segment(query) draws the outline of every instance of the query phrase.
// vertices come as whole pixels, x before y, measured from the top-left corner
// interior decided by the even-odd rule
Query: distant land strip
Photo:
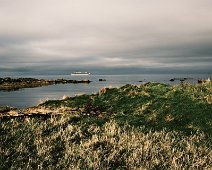
[[[33,88],[38,87],[51,85],[58,84],[66,84],[73,83],[71,84],[85,83],[89,83],[92,81],[88,80],[70,80],[64,79],[48,80],[44,79],[28,78],[13,78],[7,77],[5,78],[0,78],[0,91],[11,91],[18,90],[24,88]]]

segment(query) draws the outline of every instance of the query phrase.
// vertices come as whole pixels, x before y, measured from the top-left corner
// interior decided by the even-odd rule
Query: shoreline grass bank
[[[212,106],[211,102],[212,90],[212,83],[197,85],[193,85],[187,84],[174,86],[156,83],[148,83],[140,86],[130,85],[126,85],[120,88],[104,88],[97,94],[68,97],[62,100],[52,100],[44,102],[38,106],[21,110],[19,113],[26,116],[9,119],[0,119],[1,123],[0,125],[1,137],[0,139],[1,147],[0,167],[19,169],[109,169],[202,169],[210,169],[212,162]],[[44,117],[34,117],[34,115],[39,114],[43,113]]]

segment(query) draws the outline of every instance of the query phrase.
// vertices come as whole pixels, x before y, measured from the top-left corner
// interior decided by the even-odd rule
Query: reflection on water
[[[170,82],[169,80],[173,78],[179,78],[190,77],[194,78],[186,81],[192,83],[196,83],[197,79],[206,78],[209,76],[205,75],[179,75],[157,74],[140,74],[138,75],[101,75],[79,76],[72,76],[68,75],[58,76],[59,75],[53,76],[24,76],[27,77],[39,78],[48,79],[55,79],[60,78],[77,80],[81,80],[88,79],[92,81],[90,84],[60,84],[48,86],[33,88],[28,88],[17,91],[6,92],[0,91],[0,105],[6,105],[13,106],[18,108],[22,108],[31,106],[36,105],[43,101],[48,99],[53,100],[58,99],[62,99],[63,96],[73,96],[83,94],[88,94],[97,93],[101,88],[106,87],[118,87],[122,86],[126,84],[136,84],[138,85],[142,83],[149,82],[156,82],[172,84],[176,84],[180,82],[178,79],[178,81]],[[99,81],[99,79],[106,79],[106,81]]]

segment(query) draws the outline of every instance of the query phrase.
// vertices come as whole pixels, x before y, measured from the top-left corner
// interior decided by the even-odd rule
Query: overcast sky
[[[212,74],[212,0],[0,0],[0,71],[9,70],[39,69],[40,68],[44,69],[81,68],[99,68],[103,67],[116,68],[136,68],[161,69],[188,70],[205,71]]]

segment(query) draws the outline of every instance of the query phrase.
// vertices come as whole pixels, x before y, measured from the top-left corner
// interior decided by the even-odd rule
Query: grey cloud
[[[30,1],[26,0],[12,1],[13,0],[0,1],[0,68],[24,68],[30,66],[40,68],[39,65],[49,67],[59,65],[62,67],[100,67],[130,67],[167,68],[176,67],[176,69],[183,67],[195,68],[199,67],[211,70],[208,65],[212,63],[212,0],[189,0],[185,1],[169,0],[137,0],[133,1],[127,0],[108,1],[91,0],[87,1],[83,0],[63,0],[59,1],[45,0]]]

